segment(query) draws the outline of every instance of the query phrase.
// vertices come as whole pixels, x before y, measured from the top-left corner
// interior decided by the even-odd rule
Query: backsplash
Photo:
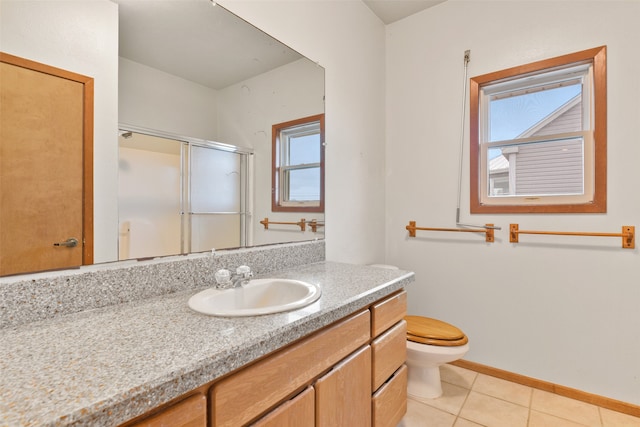
[[[214,253],[205,253],[161,258],[145,261],[132,261],[83,267],[76,270],[34,274],[26,277],[4,278],[0,280],[0,328],[9,327],[83,311],[191,289],[195,290],[213,286],[215,282],[213,275],[215,271],[221,268],[235,269],[238,265],[249,265],[256,275],[325,260],[325,240],[262,246],[231,250],[221,250]]]

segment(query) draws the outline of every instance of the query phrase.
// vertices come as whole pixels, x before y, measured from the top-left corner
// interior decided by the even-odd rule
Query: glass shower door
[[[188,188],[189,220],[190,252],[207,251],[216,248],[228,248],[246,246],[246,227],[248,154],[225,150],[204,145],[191,144],[189,151],[189,179]]]
[[[181,153],[184,142],[132,132],[122,132],[119,138],[119,166],[118,199],[119,221],[118,260],[156,256],[176,255],[182,252],[181,231],[182,212],[181,201],[182,182]]]

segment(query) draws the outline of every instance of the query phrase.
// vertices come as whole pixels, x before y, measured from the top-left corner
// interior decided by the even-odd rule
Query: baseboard
[[[588,403],[615,411],[638,417],[640,417],[640,406],[593,394],[541,380],[484,365],[478,363],[465,360],[459,360],[451,363],[453,365],[491,376],[506,380],[570,398]]]

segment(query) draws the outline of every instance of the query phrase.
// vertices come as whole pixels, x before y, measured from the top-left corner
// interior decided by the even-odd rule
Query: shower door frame
[[[181,224],[180,235],[180,254],[187,254],[192,252],[191,223],[192,216],[197,214],[216,215],[240,215],[239,247],[246,247],[252,245],[251,223],[253,203],[253,176],[254,164],[253,149],[219,142],[190,137],[128,124],[120,123],[118,128],[120,132],[132,132],[172,140],[181,143],[180,176],[181,183],[180,200],[180,220]],[[240,211],[234,212],[192,212],[190,196],[191,192],[191,178],[190,174],[191,150],[192,146],[196,146],[234,153],[240,155],[241,170],[240,175]]]

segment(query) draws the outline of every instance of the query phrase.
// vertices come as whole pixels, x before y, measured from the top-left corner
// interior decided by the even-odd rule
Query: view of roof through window
[[[499,141],[517,138],[529,129],[553,114],[573,99],[577,95],[581,93],[581,84],[572,84],[574,85],[529,93],[491,101],[490,110],[490,118],[489,141]]]

